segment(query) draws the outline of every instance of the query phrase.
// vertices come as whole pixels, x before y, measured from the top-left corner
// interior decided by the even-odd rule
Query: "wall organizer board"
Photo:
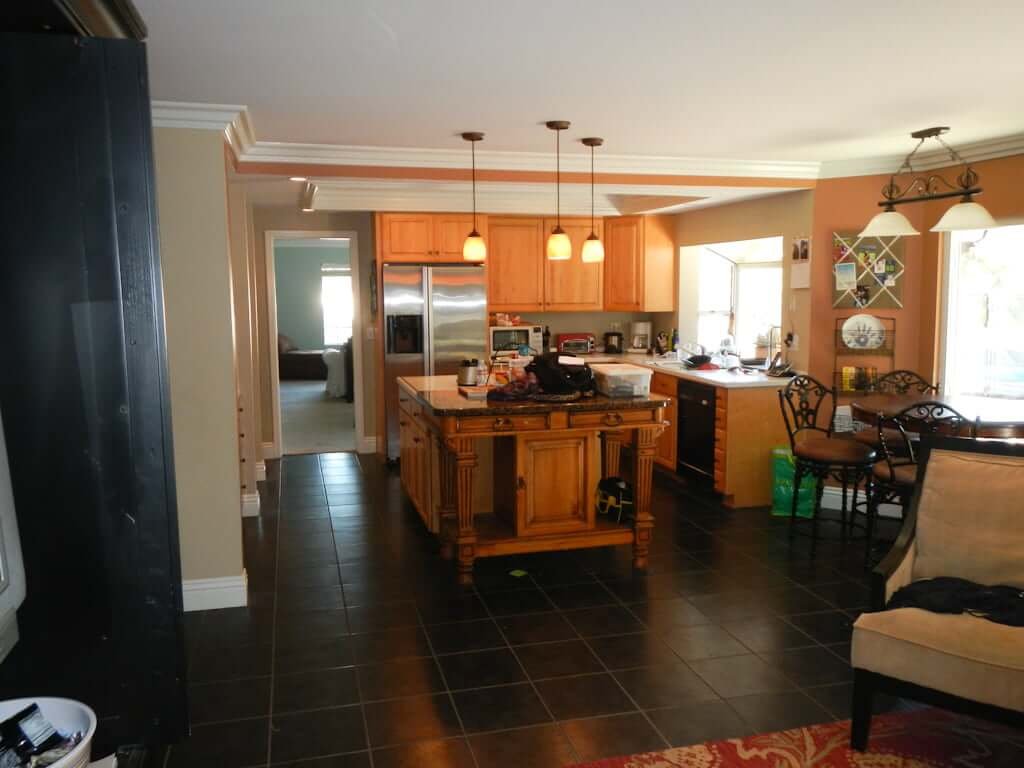
[[[902,308],[901,291],[901,278],[904,272],[904,247],[900,237],[887,238],[863,237],[851,232],[833,232],[833,277],[834,283],[833,308]]]

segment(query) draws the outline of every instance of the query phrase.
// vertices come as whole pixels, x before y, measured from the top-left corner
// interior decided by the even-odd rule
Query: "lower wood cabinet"
[[[655,461],[659,465],[676,472],[677,465],[678,404],[677,391],[677,378],[665,374],[656,372],[652,375],[651,386],[652,392],[666,396],[670,398],[669,402],[663,412],[663,420],[668,424],[659,438],[656,446]]]
[[[402,409],[400,416],[400,470],[401,482],[414,506],[428,529],[434,530],[436,523],[434,519],[433,508],[432,466],[436,457],[431,446],[429,433],[419,424],[414,416]]]

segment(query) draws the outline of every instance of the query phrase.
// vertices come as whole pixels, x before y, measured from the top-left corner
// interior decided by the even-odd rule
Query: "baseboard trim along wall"
[[[279,456],[275,455],[275,444],[272,442],[265,442],[261,443],[261,453],[265,461],[267,459],[279,458]]]
[[[825,486],[822,497],[822,508],[840,510],[842,506],[842,492],[841,488],[830,486]],[[879,505],[878,513],[880,517],[884,517],[898,519],[902,518],[902,510],[899,504],[894,504],[886,503]],[[858,494],[858,502],[862,501],[864,497],[863,488]],[[852,503],[852,488],[848,493],[848,505]]]
[[[187,580],[182,583],[183,606],[185,612],[235,607],[245,607],[247,603],[247,576],[244,570],[240,576]]]
[[[359,440],[358,449],[358,453],[375,453],[377,448],[377,440],[376,436],[364,436]]]
[[[258,482],[266,480],[266,465],[264,460],[260,460],[256,462],[255,471],[256,479]]]
[[[242,517],[254,517],[259,515],[260,509],[260,498],[259,493],[243,493],[241,497],[241,501]]]

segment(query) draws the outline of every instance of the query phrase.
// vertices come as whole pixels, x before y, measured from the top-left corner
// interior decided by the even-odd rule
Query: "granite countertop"
[[[570,402],[538,402],[534,401],[514,402],[471,400],[459,394],[455,375],[443,376],[421,376],[399,377],[399,384],[409,390],[417,400],[436,416],[492,416],[541,413],[556,411],[578,412],[585,411],[607,411],[648,408],[654,405],[668,403],[667,397],[653,393],[645,397],[615,398],[597,395]]]
[[[595,353],[581,356],[588,364],[611,363],[622,363],[641,366],[662,374],[724,388],[781,388],[791,380],[787,377],[769,377],[762,373],[733,373],[725,370],[705,371],[697,371],[674,365],[660,365],[658,359],[651,355],[627,352],[620,354]]]

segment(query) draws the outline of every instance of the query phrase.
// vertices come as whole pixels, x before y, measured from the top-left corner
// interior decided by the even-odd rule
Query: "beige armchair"
[[[915,608],[881,610],[895,591],[911,581],[949,575],[988,585],[1009,585],[1024,589],[1024,445],[938,437],[924,443],[920,456],[917,490],[894,548],[873,572],[872,601],[875,612],[862,614],[854,624],[851,657],[854,674],[852,749],[865,750],[869,737],[873,692],[880,691],[1024,727],[1024,627],[1013,627],[965,614],[938,614]]]

